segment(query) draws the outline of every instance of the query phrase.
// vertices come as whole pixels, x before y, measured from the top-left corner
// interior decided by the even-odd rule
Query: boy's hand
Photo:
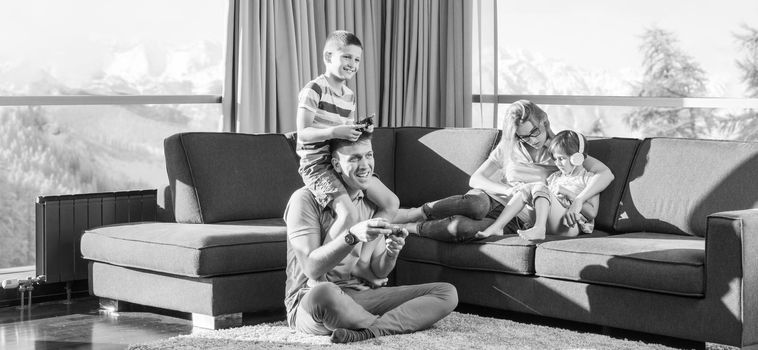
[[[345,125],[334,126],[332,133],[334,138],[344,139],[352,141],[356,141],[360,137],[361,133],[358,129],[363,125],[349,124]]]

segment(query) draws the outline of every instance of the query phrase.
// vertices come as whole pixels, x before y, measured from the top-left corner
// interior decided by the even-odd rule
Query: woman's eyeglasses
[[[522,135],[516,134],[516,136],[520,142],[524,143],[528,143],[529,139],[535,138],[541,135],[541,131],[539,127],[535,127],[530,133],[526,135]]]

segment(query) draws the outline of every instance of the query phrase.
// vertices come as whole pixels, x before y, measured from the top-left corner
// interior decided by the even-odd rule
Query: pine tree
[[[737,66],[743,71],[743,80],[748,86],[747,88],[748,96],[754,98],[758,98],[758,29],[750,27],[744,23],[741,28],[746,32],[733,34],[740,44],[745,54],[745,58],[736,60]]]
[[[678,47],[678,42],[673,33],[659,28],[653,28],[645,31],[642,37],[643,43],[641,47],[644,56],[643,61],[644,73],[642,81],[638,87],[638,96],[651,97],[684,97],[705,96],[707,79],[704,71],[697,62]],[[625,121],[634,130],[640,130],[646,136],[696,137],[715,124],[709,110],[681,108],[642,107],[626,116]]]
[[[743,32],[733,34],[744,56],[736,60],[736,65],[742,72],[742,79],[746,85],[746,97],[758,98],[758,29],[750,27],[746,24],[742,24],[741,28]],[[743,140],[758,140],[758,111],[754,110],[746,110],[742,113],[730,114],[728,119],[723,122],[723,128],[735,135],[735,138]]]

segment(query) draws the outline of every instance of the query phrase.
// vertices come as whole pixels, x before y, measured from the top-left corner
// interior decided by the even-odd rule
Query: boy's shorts
[[[347,194],[347,190],[330,162],[312,162],[310,163],[301,163],[299,172],[307,189],[312,192],[317,202],[322,208],[326,207],[340,194]]]

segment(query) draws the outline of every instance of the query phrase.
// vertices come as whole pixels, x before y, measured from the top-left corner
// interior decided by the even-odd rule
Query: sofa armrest
[[[156,207],[156,221],[161,222],[175,222],[173,202],[173,198],[170,185],[165,185],[157,189]]]
[[[719,212],[709,215],[707,219],[706,242],[706,297],[710,300],[720,304],[721,308],[726,307],[742,326],[741,335],[743,347],[758,344],[758,209]]]

